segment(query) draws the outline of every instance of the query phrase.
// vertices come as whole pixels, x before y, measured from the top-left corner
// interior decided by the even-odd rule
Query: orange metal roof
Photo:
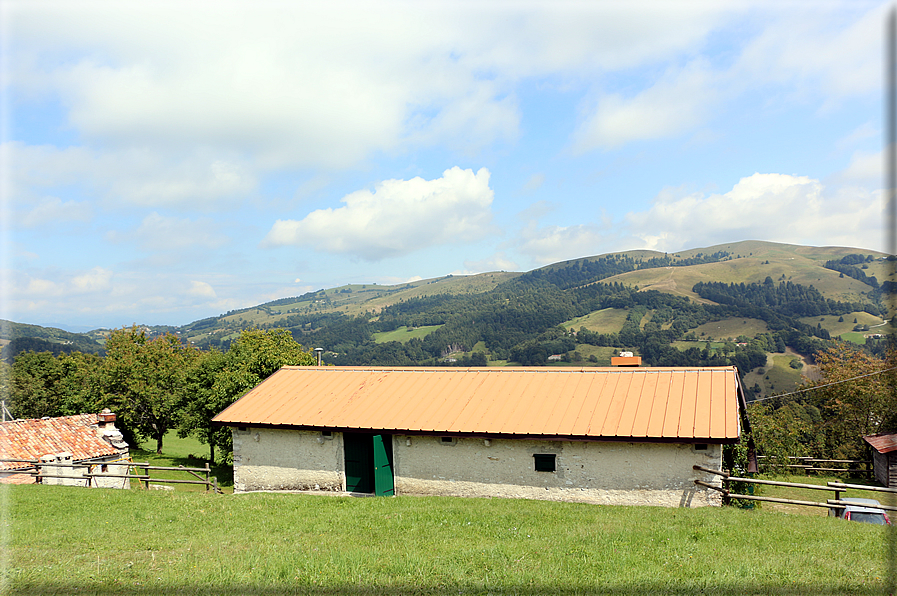
[[[589,439],[633,439],[654,441],[731,442],[739,438],[738,409],[738,384],[736,368],[466,368],[284,367],[215,417],[214,422],[223,426],[270,426],[292,428],[377,430],[413,433],[495,435]]]

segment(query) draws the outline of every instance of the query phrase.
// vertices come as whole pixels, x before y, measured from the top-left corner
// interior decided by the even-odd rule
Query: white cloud
[[[827,189],[820,181],[804,176],[759,173],[741,179],[728,193],[708,195],[694,193],[685,195],[674,189],[666,189],[657,196],[648,211],[627,213],[626,226],[632,235],[642,239],[645,247],[660,250],[677,250],[745,239],[765,240],[814,245],[830,245],[835,244],[880,249],[882,206],[876,195],[855,187]]]
[[[71,287],[73,291],[81,293],[88,293],[105,292],[111,287],[112,271],[99,267],[95,267],[89,271],[71,278]]]
[[[884,159],[883,151],[872,152],[856,151],[852,156],[850,161],[847,167],[833,176],[836,180],[847,182],[862,183],[873,187],[880,186],[883,180],[884,170],[883,171]]]
[[[538,227],[535,222],[531,222],[521,233],[519,238],[516,242],[516,249],[527,256],[540,265],[593,255],[601,252],[601,248],[607,245],[608,234],[596,226],[588,224],[583,224],[571,226],[550,226]]]
[[[399,256],[433,246],[476,241],[490,233],[491,209],[493,192],[489,185],[490,172],[484,168],[475,173],[471,170],[454,167],[445,171],[441,178],[428,181],[418,177],[410,180],[387,180],[378,184],[373,191],[362,190],[349,194],[341,200],[346,206],[335,209],[316,210],[301,220],[277,220],[263,242],[264,246],[308,246],[324,252],[351,255],[370,261]]]
[[[191,296],[195,296],[200,298],[213,299],[217,297],[216,293],[212,286],[206,282],[193,280],[190,283],[190,287],[187,293]]]
[[[165,206],[175,208],[219,208],[224,204],[244,197],[256,188],[256,179],[242,163],[210,157],[201,153],[179,156],[166,156],[143,148],[106,152],[80,147],[57,148],[49,145],[29,146],[19,142],[7,142],[2,145],[4,163],[9,164],[8,181],[11,198],[20,205],[36,202],[35,194],[44,189],[53,189],[70,185],[79,185],[102,197],[107,206],[114,207],[125,205],[148,206]],[[79,204],[67,200],[70,210]]]
[[[204,150],[217,154],[254,155],[252,168],[273,168],[289,165],[341,168],[357,164],[375,151],[392,150],[408,144],[444,144],[465,150],[497,140],[517,138],[520,118],[514,87],[523,78],[562,75],[576,78],[668,60],[669,56],[696,50],[711,30],[742,8],[736,3],[697,2],[655,5],[647,12],[612,3],[466,5],[393,3],[320,5],[277,3],[248,8],[238,3],[80,3],[76,6],[18,2],[10,12],[9,80],[22,96],[61,98],[68,123],[89,145],[113,150],[145,148],[152,153],[189,155]],[[184,192],[162,181],[160,193]]]
[[[228,242],[228,238],[219,232],[217,224],[207,219],[195,220],[161,215],[155,212],[147,214],[136,229],[120,232],[114,231],[106,235],[108,239],[115,242],[134,242],[143,249],[148,251],[181,252],[189,249],[202,248],[212,249],[221,247]]]
[[[64,201],[57,197],[44,197],[34,206],[21,214],[16,220],[16,224],[27,228],[31,228],[57,224],[70,224],[74,222],[86,222],[90,220],[92,209],[85,203],[72,200]]]
[[[574,150],[580,153],[597,148],[614,148],[633,141],[671,137],[693,129],[707,118],[708,107],[717,102],[719,93],[714,89],[716,76],[708,70],[706,65],[699,61],[689,65],[686,69],[670,71],[653,85],[630,98],[617,94],[602,95],[597,102],[597,107],[587,117],[574,134]]]
[[[464,274],[479,273],[494,271],[514,271],[518,270],[518,266],[516,262],[508,258],[504,252],[498,252],[488,258],[476,261],[464,261],[465,270]]]

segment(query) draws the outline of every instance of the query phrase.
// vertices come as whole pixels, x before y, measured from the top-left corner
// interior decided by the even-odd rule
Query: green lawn
[[[165,434],[163,441],[163,454],[155,453],[155,441],[147,441],[130,450],[132,461],[157,466],[195,468],[204,468],[209,461],[209,447],[192,437],[180,438],[174,430]],[[228,464],[211,464],[212,475],[217,479],[220,490],[233,493],[233,467]],[[151,477],[158,478],[182,480],[196,479],[186,472],[151,470]],[[177,491],[203,492],[207,489],[203,485],[154,483],[150,483],[169,487]],[[132,480],[132,486],[137,487],[138,483]]]
[[[830,518],[731,508],[675,509],[651,507],[621,507],[522,500],[433,497],[361,498],[262,493],[233,496],[179,492],[125,491],[32,485],[5,487],[3,593],[26,594],[484,594],[830,594],[882,594],[887,566],[883,546],[888,529]]]

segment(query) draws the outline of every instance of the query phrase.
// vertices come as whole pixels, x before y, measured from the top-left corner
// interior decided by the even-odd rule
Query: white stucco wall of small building
[[[511,439],[455,438],[448,444],[438,436],[392,436],[395,495],[431,495],[524,498],[627,505],[700,506],[721,504],[719,493],[694,485],[695,478],[720,486],[718,477],[691,469],[695,464],[714,469],[722,467],[722,446],[710,444],[702,451],[689,444],[657,443],[546,441]],[[342,434],[334,432],[332,438],[325,439],[320,432],[250,428],[233,431],[235,491],[276,490],[341,491],[345,488],[345,467]],[[533,454],[555,454],[556,472],[535,472]]]
[[[321,432],[250,428],[246,430],[233,429],[232,433],[234,452],[234,487],[236,492],[259,490],[300,490],[343,491],[345,486],[344,461],[341,437],[337,432],[332,438],[324,439]]]
[[[394,447],[396,494],[445,495],[459,496],[528,498],[625,505],[698,506],[721,504],[718,492],[694,485],[695,478],[719,485],[718,477],[692,470],[694,464],[715,469],[721,468],[722,448],[718,445],[708,445],[705,452],[687,444],[557,441],[460,438],[445,444],[440,437],[413,437],[395,436]],[[534,454],[555,454],[556,472],[535,471]]]

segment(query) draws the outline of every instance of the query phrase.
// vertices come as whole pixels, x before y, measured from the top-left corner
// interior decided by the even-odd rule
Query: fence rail
[[[58,462],[42,462],[38,460],[8,459],[0,459],[0,463],[28,463],[29,467],[1,470],[11,474],[29,474],[35,477],[36,483],[42,483],[42,479],[66,479],[76,481],[84,481],[87,487],[96,486],[95,479],[108,478],[118,478],[135,480],[146,489],[150,489],[150,483],[204,485],[206,492],[211,490],[218,494],[223,494],[217,483],[217,478],[212,475],[209,463],[203,468],[195,468],[160,466],[152,466],[147,462],[135,462],[124,460],[70,463]],[[153,477],[149,471],[171,471],[188,473],[195,479],[178,479]],[[98,466],[114,466],[127,467],[126,473],[121,474],[106,472],[93,472],[92,469]],[[56,471],[60,468],[83,471],[81,475],[72,474],[46,473],[42,468],[50,468]]]
[[[766,464],[776,467],[782,467],[803,470],[808,475],[812,472],[823,472],[857,474],[870,478],[873,476],[872,461],[868,460],[836,459],[828,459],[797,456],[789,456],[787,460],[801,463],[779,464],[769,464],[765,460],[770,459],[765,456],[757,456],[758,463]],[[849,467],[821,467],[814,464],[847,464]]]
[[[819,507],[825,507],[831,509],[842,509],[853,503],[840,499],[841,493],[849,489],[876,491],[897,494],[897,489],[893,489],[863,485],[848,484],[837,482],[828,482],[826,486],[819,485],[768,480],[733,476],[726,470],[717,470],[694,464],[693,469],[723,477],[723,487],[718,486],[699,480],[693,480],[696,485],[715,490],[723,494],[724,504],[729,504],[729,499],[759,501]],[[835,499],[829,499],[824,503],[819,502],[741,494],[731,492],[729,482],[740,482],[750,484],[779,486],[803,489],[828,491],[834,493]],[[876,504],[876,508],[892,511],[897,511],[897,507]]]

